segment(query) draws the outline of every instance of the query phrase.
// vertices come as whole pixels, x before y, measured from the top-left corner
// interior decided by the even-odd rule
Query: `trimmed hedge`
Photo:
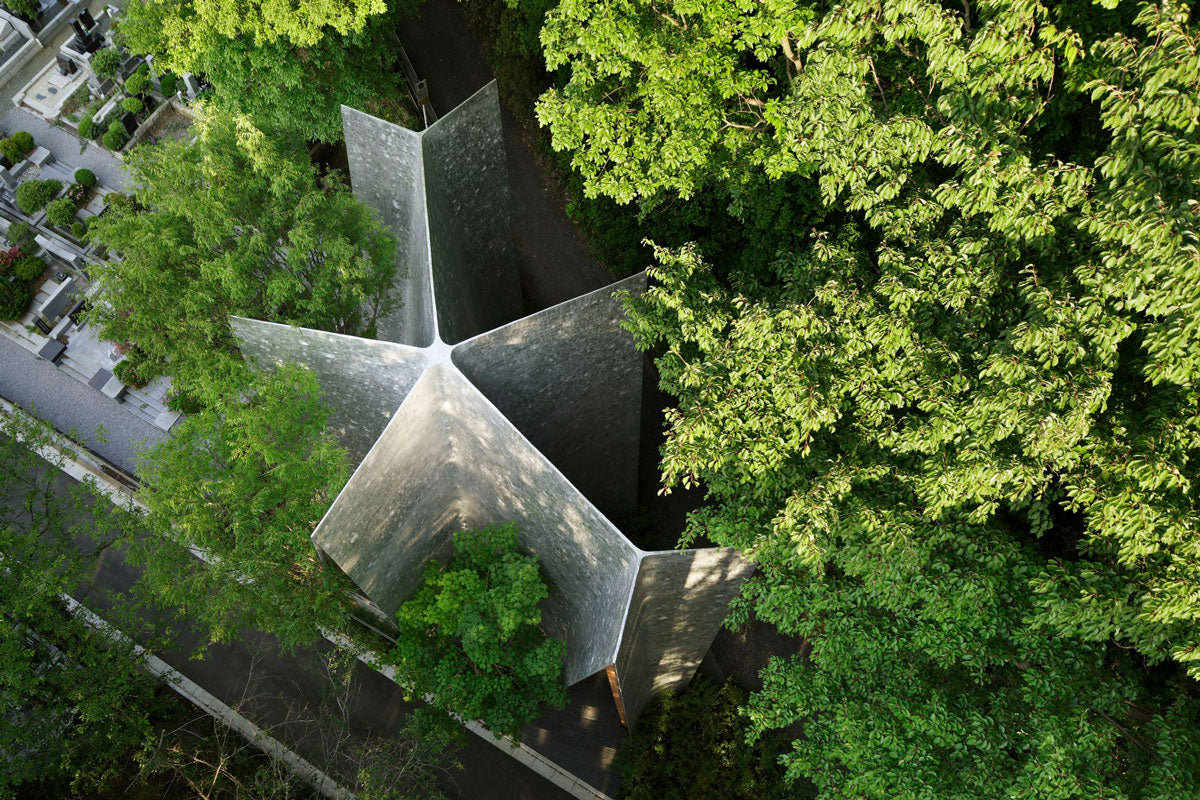
[[[109,47],[100,50],[93,54],[91,61],[92,68],[99,77],[107,79],[116,79],[124,60],[117,49]]]
[[[10,224],[6,237],[8,243],[14,247],[27,252],[31,250],[34,243],[35,232],[30,224],[26,222],[17,222]]]
[[[73,178],[76,183],[90,189],[94,187],[97,183],[97,179],[94,173],[90,170],[86,168],[81,168],[75,171]]]
[[[31,281],[35,280],[42,275],[45,270],[47,265],[43,258],[36,256],[27,256],[22,258],[13,265],[13,274],[18,280],[27,281]]]
[[[16,192],[16,201],[19,208],[26,214],[31,214],[35,213],[43,208],[58,195],[62,188],[62,182],[52,179],[44,180],[27,180],[18,186]]]
[[[136,97],[127,97],[121,102],[121,106],[124,111],[135,114],[141,113],[144,108],[144,104],[143,101]]]
[[[8,138],[0,141],[0,152],[14,164],[18,162],[35,147],[35,143],[31,134],[23,131],[18,131]]]
[[[178,78],[172,73],[166,73],[159,78],[160,92],[169,99],[176,94],[178,87]]]
[[[0,319],[7,320],[13,320],[19,318],[29,306],[34,296],[32,288],[25,281],[7,281],[0,283]]]
[[[103,145],[111,150],[116,151],[120,150],[129,139],[129,135],[124,126],[119,119],[114,119],[109,125],[102,138]]]
[[[47,219],[51,224],[62,227],[69,227],[73,221],[78,207],[75,200],[70,197],[63,197],[49,203],[46,207],[46,213]]]
[[[78,126],[78,132],[81,137],[85,139],[90,140],[95,138],[97,126],[93,119],[85,116],[80,122]]]

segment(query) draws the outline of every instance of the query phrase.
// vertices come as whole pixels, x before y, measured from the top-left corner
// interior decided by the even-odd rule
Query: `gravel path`
[[[78,137],[64,129],[50,124],[33,114],[21,108],[12,108],[0,117],[0,127],[9,134],[22,129],[32,134],[37,145],[46,147],[54,156],[57,161],[72,165],[76,168],[86,167],[94,172],[102,185],[123,191],[129,182],[123,167],[123,162],[109,151],[92,143],[84,144]]]
[[[84,443],[88,448],[132,474],[136,465],[136,454],[143,448],[164,438],[165,433],[135,416],[107,396],[61,372],[57,367],[29,352],[10,340],[0,337],[0,395],[52,424],[61,431]]]

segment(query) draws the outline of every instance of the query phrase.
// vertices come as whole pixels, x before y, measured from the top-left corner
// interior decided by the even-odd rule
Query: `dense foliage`
[[[213,87],[208,102],[221,111],[246,115],[262,130],[330,142],[341,140],[340,105],[344,104],[402,123],[410,119],[393,32],[397,16],[414,8],[414,3],[373,0],[351,4],[320,2],[301,2],[298,7],[184,0],[134,0],[127,5],[119,27],[122,40],[134,53],[154,55],[156,68],[202,74]],[[247,6],[244,17],[228,16],[225,8]],[[219,9],[224,23],[214,24],[209,12]],[[280,22],[286,16],[293,21],[285,25]],[[339,6],[339,13],[330,13],[332,6]]]
[[[800,800],[803,795],[796,787],[785,787],[782,769],[775,762],[777,748],[760,741],[755,745],[746,744],[747,721],[739,712],[747,697],[731,683],[720,685],[698,675],[682,694],[663,693],[647,706],[618,752],[617,763],[621,777],[621,797],[627,800]]]
[[[370,334],[376,317],[390,307],[396,243],[373,212],[333,179],[323,185],[302,151],[270,141],[243,117],[212,116],[197,120],[195,142],[178,142],[136,149],[127,160],[137,202],[113,207],[90,226],[89,237],[120,256],[92,270],[99,291],[93,314],[105,339],[136,344],[151,360],[170,363],[170,374],[188,391],[204,395],[237,383],[228,373],[236,368],[231,335],[227,315],[237,314],[347,333]]]
[[[541,703],[560,708],[567,702],[561,679],[564,644],[542,633],[540,603],[548,594],[536,557],[517,552],[517,531],[512,524],[478,531],[465,531],[454,534],[454,555],[445,567],[435,560],[428,564],[422,586],[395,614],[399,632],[388,660],[397,667],[400,680],[420,695],[429,694],[435,706],[471,719],[478,719],[496,733],[518,736],[522,725],[538,716]]]
[[[145,742],[153,704],[153,683],[140,673],[131,645],[115,643],[71,613],[62,596],[91,588],[101,554],[124,538],[133,518],[84,486],[70,481],[32,449],[49,442],[48,430],[25,417],[6,417],[0,417],[0,710],[0,760],[0,797],[31,796],[33,784],[47,796],[76,796],[101,786],[121,769],[128,752]]]
[[[1194,455],[1200,440],[1200,276],[1194,194],[1200,172],[1200,35],[1190,3],[879,0],[770,4],[562,0],[541,33],[547,60],[564,78],[538,105],[557,147],[569,149],[588,191],[653,211],[677,198],[723,198],[754,244],[732,256],[710,229],[695,246],[658,251],[657,286],[631,306],[642,345],[660,347],[662,384],[679,398],[662,461],[667,485],[704,485],[712,504],[692,517],[686,536],[740,547],[760,565],[735,619],[753,614],[813,643],[811,659],[774,660],[750,706],[755,732],[806,722],[787,764],[793,777],[812,777],[825,797],[1175,797],[1196,795],[1199,772],[1200,558]]]
[[[286,646],[308,643],[319,637],[319,624],[338,631],[345,623],[347,584],[339,573],[321,562],[308,538],[349,476],[346,452],[325,429],[328,413],[321,403],[314,375],[302,367],[285,366],[231,387],[221,401],[178,422],[170,437],[146,451],[140,470],[149,527],[159,536],[204,551],[203,560],[180,548],[164,548],[149,542],[130,557],[144,569],[143,582],[157,603],[179,609],[204,628],[213,641],[235,639],[246,624],[273,634]]]

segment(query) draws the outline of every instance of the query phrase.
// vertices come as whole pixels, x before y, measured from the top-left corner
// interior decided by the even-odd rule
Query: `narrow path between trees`
[[[584,241],[547,188],[547,181],[539,169],[530,143],[508,108],[501,109],[517,249],[521,259],[521,282],[528,312],[535,312],[614,282],[616,278],[590,256]],[[457,0],[425,0],[417,17],[401,24],[397,31],[419,77],[428,81],[431,102],[438,113],[443,115],[495,78],[483,55],[481,43],[470,29]]]

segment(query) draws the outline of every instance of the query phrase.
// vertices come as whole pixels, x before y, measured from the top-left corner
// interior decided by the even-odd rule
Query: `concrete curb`
[[[197,684],[139,645],[109,623],[65,593],[62,598],[72,614],[84,620],[90,627],[101,632],[116,643],[131,643],[149,673],[167,683],[173,690],[205,712],[239,734],[272,757],[283,762],[294,775],[310,783],[324,796],[333,800],[356,800],[356,795],[338,785],[333,779]]]

